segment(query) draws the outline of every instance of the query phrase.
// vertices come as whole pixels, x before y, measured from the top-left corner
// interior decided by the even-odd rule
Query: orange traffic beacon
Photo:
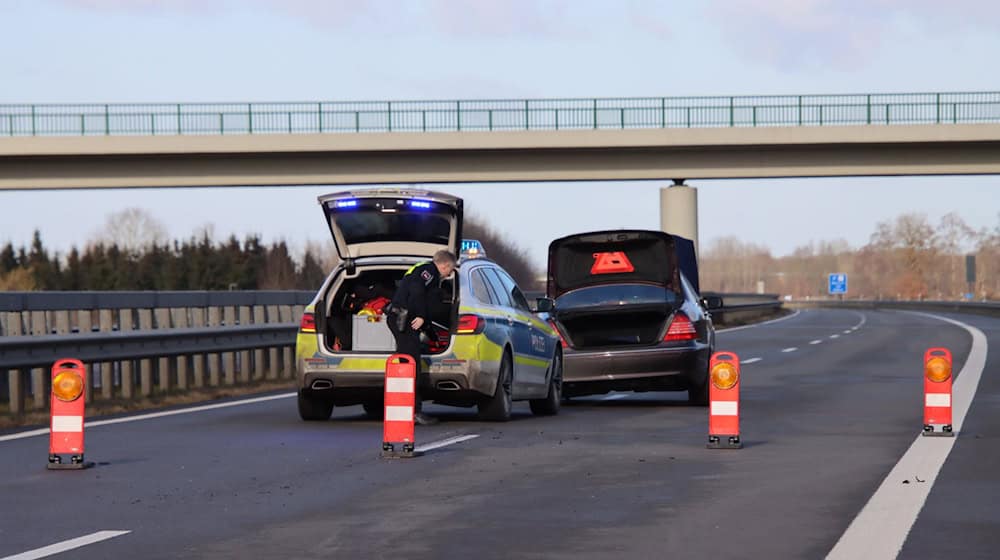
[[[709,371],[709,400],[710,408],[708,449],[742,449],[739,427],[739,395],[740,369],[738,356],[731,352],[717,352],[711,356]]]
[[[84,469],[94,464],[84,462],[84,427],[85,405],[84,392],[86,380],[86,368],[81,361],[74,359],[60,359],[55,362],[51,369],[50,443],[48,463],[48,469]],[[69,462],[65,462],[63,456],[68,456]]]
[[[949,350],[942,348],[930,348],[924,354],[924,422],[922,436],[954,436],[952,424],[952,356]]]
[[[382,458],[406,458],[418,456],[420,452],[415,451],[414,424],[415,390],[416,386],[416,365],[410,356],[402,354],[393,354],[387,359],[385,369],[384,414],[384,423],[382,453]],[[395,445],[400,445],[401,449],[397,450]]]

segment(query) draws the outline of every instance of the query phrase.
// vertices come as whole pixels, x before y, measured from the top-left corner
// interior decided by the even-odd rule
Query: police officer
[[[427,379],[420,376],[421,354],[420,331],[430,325],[430,316],[432,295],[437,293],[442,278],[450,277],[455,268],[456,258],[454,254],[444,249],[435,253],[432,261],[417,264],[407,271],[393,297],[388,311],[389,317],[387,322],[396,342],[396,352],[411,356],[417,368],[418,376],[414,420],[422,425],[436,424],[436,420],[422,413],[420,389],[421,381]]]

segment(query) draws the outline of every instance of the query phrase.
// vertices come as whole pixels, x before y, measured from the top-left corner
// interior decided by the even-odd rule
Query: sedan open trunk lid
[[[681,285],[679,275],[681,269],[694,288],[698,291],[698,274],[692,241],[659,231],[643,230],[613,230],[575,234],[555,240],[549,244],[547,295],[551,298],[557,298],[566,293],[580,288],[611,284],[634,283],[648,283],[681,293]]]

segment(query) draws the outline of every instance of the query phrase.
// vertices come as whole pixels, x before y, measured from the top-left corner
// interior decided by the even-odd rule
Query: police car
[[[513,401],[528,400],[533,414],[550,415],[559,412],[562,384],[562,349],[557,331],[533,313],[524,295],[509,274],[485,256],[485,250],[477,240],[461,240],[463,200],[450,195],[428,191],[400,189],[373,189],[328,194],[318,198],[341,260],[304,312],[296,344],[296,365],[298,385],[298,409],[302,420],[316,421],[329,419],[334,406],[362,405],[369,417],[380,418],[383,412],[384,371],[387,358],[394,353],[394,342],[382,312],[402,276],[415,265],[430,260],[435,252],[444,248],[462,256],[452,278],[443,279],[430,308],[431,328],[423,332],[422,371],[428,372],[422,391],[425,400],[462,407],[477,407],[480,419],[505,422],[510,416]],[[539,312],[551,309],[552,301],[541,297],[537,303]]]

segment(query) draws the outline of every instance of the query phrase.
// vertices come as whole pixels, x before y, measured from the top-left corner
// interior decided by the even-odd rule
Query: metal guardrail
[[[121,332],[15,337],[0,337],[0,370],[42,367],[49,367],[58,359],[70,356],[85,362],[104,362],[178,356],[196,354],[212,354],[271,347],[294,346],[298,323],[275,324],[198,328],[162,329]]]
[[[17,415],[31,409],[45,409],[48,392],[48,368],[58,358],[72,356],[89,364],[88,400],[131,399],[198,388],[241,384],[263,379],[290,379],[294,366],[293,351],[299,313],[315,294],[310,291],[276,291],[214,292],[0,292],[0,408],[5,404],[11,414]]]
[[[729,294],[709,292],[704,292],[702,297],[715,296],[721,297],[723,301],[723,308],[711,311],[716,323],[723,325],[739,320],[746,320],[775,314],[782,309],[783,303],[776,294],[734,293]]]
[[[316,291],[259,291],[71,291],[49,292],[0,292],[0,312],[61,311],[111,309],[222,307],[231,306],[284,305],[304,305],[314,297]]]
[[[1000,316],[1000,302],[972,302],[950,301],[912,301],[890,300],[794,300],[786,303],[791,307],[842,307],[860,309],[898,309],[922,311],[936,311],[966,313],[979,314],[993,316]]]
[[[0,104],[0,136],[113,135],[192,135],[472,131],[732,127],[991,123],[1000,122],[1000,92],[934,92],[924,93],[740,96],[490,100],[245,103],[77,104]]]

